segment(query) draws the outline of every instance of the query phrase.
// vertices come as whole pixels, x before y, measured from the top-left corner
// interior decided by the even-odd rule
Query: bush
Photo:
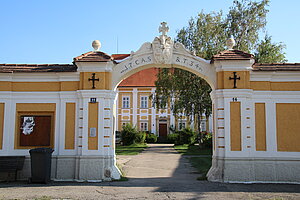
[[[212,148],[212,133],[208,133],[206,132],[201,134],[203,134],[203,146],[206,148]]]
[[[171,133],[173,134],[168,134],[167,138],[168,142],[168,143],[177,144],[178,144],[179,140],[179,134],[177,133]]]
[[[140,144],[145,143],[146,135],[146,133],[144,132],[137,132],[135,136],[134,143]]]
[[[131,124],[128,123],[121,128],[123,128],[121,132],[121,138],[123,145],[130,145],[134,143],[135,141],[136,136],[138,132],[136,127]]]
[[[123,144],[123,145],[127,146],[135,143],[138,144],[145,143],[146,135],[146,133],[144,132],[139,132],[136,127],[131,124],[128,123],[122,127],[124,129],[121,132],[121,140]]]
[[[196,141],[196,135],[194,131],[190,128],[184,128],[183,130],[175,132],[179,134],[179,138],[176,144],[188,144],[190,145],[195,143]]]
[[[155,134],[151,133],[150,133],[146,135],[146,142],[149,143],[156,143],[157,141],[157,136]]]

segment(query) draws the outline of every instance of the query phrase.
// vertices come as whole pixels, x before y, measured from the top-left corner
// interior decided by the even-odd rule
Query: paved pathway
[[[171,145],[150,145],[150,147],[140,154],[135,156],[118,156],[118,161],[123,167],[123,169],[130,181],[97,183],[52,183],[48,185],[31,185],[24,183],[0,183],[0,200],[5,199],[33,199],[44,196],[54,199],[114,199],[118,200],[123,199],[159,199],[163,200],[168,199],[213,199],[218,200],[245,199],[254,200],[258,199],[271,200],[300,199],[300,185],[272,184],[236,184],[214,183],[203,181],[196,181],[197,174],[193,173],[194,169],[190,167],[187,159],[176,152],[172,149]]]
[[[176,179],[176,181],[185,181],[188,179],[196,179],[199,174],[193,174],[190,172],[195,171],[190,165],[187,159],[183,157],[174,150],[173,145],[167,144],[149,144],[147,149],[138,155],[134,156],[117,156],[118,163],[122,163],[122,170],[129,179],[136,178],[151,179],[157,178],[161,178]]]

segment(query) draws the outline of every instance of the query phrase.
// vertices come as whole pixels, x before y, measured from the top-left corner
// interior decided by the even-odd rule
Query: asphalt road
[[[260,199],[276,200],[295,199],[300,199],[300,185],[278,184],[237,184],[215,183],[204,181],[197,181],[196,179],[199,175],[194,173],[195,171],[190,165],[187,158],[179,154],[169,145],[152,145],[140,154],[135,156],[118,156],[118,161],[129,180],[123,181],[96,183],[70,183],[54,182],[47,185],[20,183],[0,183],[0,199],[35,199],[43,197],[46,199],[132,199],[216,199],[220,200],[227,199],[247,199],[251,200]]]

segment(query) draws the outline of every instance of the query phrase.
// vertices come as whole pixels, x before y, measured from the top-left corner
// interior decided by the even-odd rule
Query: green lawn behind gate
[[[116,155],[136,155],[143,151],[147,146],[146,144],[133,144],[131,145],[126,146],[118,145],[116,147]]]

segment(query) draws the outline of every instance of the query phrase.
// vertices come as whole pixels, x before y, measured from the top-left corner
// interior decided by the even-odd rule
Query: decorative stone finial
[[[235,45],[236,44],[234,39],[232,35],[226,42],[226,47],[227,45],[228,50],[232,50]]]
[[[94,51],[99,51],[100,47],[101,49],[101,44],[99,40],[95,40],[92,42],[92,46],[94,49]]]
[[[169,30],[169,27],[165,25],[168,23],[164,22],[161,22],[161,26],[159,28],[159,33],[162,33],[163,36],[166,36],[166,34]]]

